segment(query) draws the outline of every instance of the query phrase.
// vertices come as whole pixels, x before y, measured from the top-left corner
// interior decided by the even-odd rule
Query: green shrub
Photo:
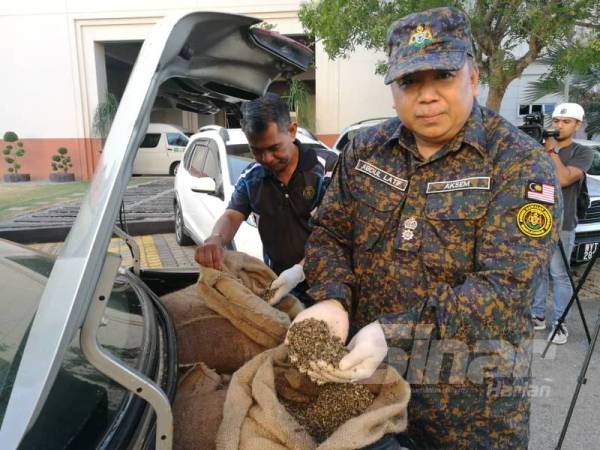
[[[4,141],[12,143],[18,141],[18,136],[15,132],[9,131],[8,131],[4,133],[3,139]]]
[[[57,153],[51,157],[52,163],[51,161],[51,166],[53,171],[62,171],[66,174],[72,166],[71,159],[68,155],[68,151],[66,147],[61,147],[57,149]]]
[[[24,156],[25,152],[23,143],[19,141],[18,135],[14,132],[10,131],[4,132],[3,139],[4,141],[10,143],[5,146],[3,150],[4,160],[9,166],[8,168],[8,172],[17,174],[21,166],[17,161],[17,158]],[[14,143],[16,145],[10,145]]]

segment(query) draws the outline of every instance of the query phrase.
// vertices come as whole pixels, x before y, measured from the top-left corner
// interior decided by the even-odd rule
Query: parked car
[[[318,142],[323,147],[329,149],[329,147],[317,138],[311,131],[307,129],[302,127],[297,127],[297,134],[309,138],[313,142]],[[199,132],[213,130],[219,131],[222,127],[215,124],[207,125],[201,127],[196,131]],[[191,137],[191,133],[188,137]]]
[[[200,132],[192,136],[184,155],[183,163],[175,178],[175,196],[174,203],[176,238],[179,245],[200,244],[209,236],[216,221],[226,209],[239,176],[246,167],[254,161],[247,139],[241,129],[227,129],[213,125],[200,128]],[[256,224],[255,218],[251,215],[247,221],[242,224],[233,241],[231,247],[262,259],[263,255],[262,245]],[[304,133],[297,133],[296,138],[306,147],[315,149],[318,155],[325,160],[326,170],[331,170],[338,156],[320,142]]]
[[[363,128],[376,125],[383,122],[390,118],[374,118],[357,122],[343,129],[334,143],[331,149],[339,154],[358,131]]]
[[[312,61],[312,53],[308,48],[274,32],[254,27],[260,19],[221,13],[195,12],[166,17],[158,23],[144,42],[116,114],[88,193],[82,202],[79,213],[58,257],[54,259],[5,241],[0,241],[1,290],[0,347],[0,446],[3,450],[52,449],[170,449],[172,444],[173,416],[170,404],[175,392],[177,370],[173,326],[156,297],[193,284],[199,272],[168,268],[154,271],[120,269],[120,257],[107,252],[112,233],[123,233],[113,227],[132,171],[132,163],[146,133],[152,106],[158,95],[182,109],[199,113],[211,113],[230,104],[235,104],[263,95],[272,81],[284,75],[291,76],[307,69]]]
[[[188,142],[188,138],[183,131],[172,125],[156,123],[151,123],[148,127],[146,134],[138,150],[133,166],[133,174],[140,175],[175,175],[186,146]]]
[[[586,184],[590,200],[590,204],[584,218],[579,220],[576,230],[575,244],[573,252],[571,256],[571,261],[575,263],[581,263],[590,261],[600,242],[600,142],[576,139],[574,141],[582,145],[593,148],[594,152],[594,157],[591,168],[587,171]]]

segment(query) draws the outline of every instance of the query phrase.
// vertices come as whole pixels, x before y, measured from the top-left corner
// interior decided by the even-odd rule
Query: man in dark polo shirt
[[[291,122],[287,104],[274,94],[269,94],[245,104],[242,109],[243,118],[241,124],[256,162],[249,165],[242,173],[226,210],[216,223],[210,236],[196,249],[195,259],[201,265],[218,269],[223,261],[223,247],[233,239],[241,224],[251,213],[255,214],[266,260],[273,270],[279,275],[270,287],[276,290],[270,301],[273,305],[291,291],[306,303],[313,303],[304,292],[307,288],[303,269],[304,247],[311,230],[309,222],[311,215],[322,199],[329,175],[326,169],[332,166],[332,152],[324,151],[321,155],[311,148],[304,148],[296,138],[297,124]]]
[[[560,133],[556,139],[548,138],[545,142],[545,146],[555,165],[556,171],[561,186],[564,207],[562,226],[560,237],[566,255],[569,259],[574,246],[575,236],[575,229],[577,225],[577,199],[581,185],[585,180],[585,174],[591,166],[593,159],[593,150],[573,142],[573,137],[582,124],[585,110],[577,103],[564,103],[558,105],[552,113],[552,124]],[[541,281],[535,293],[532,308],[532,319],[535,330],[542,330],[546,329],[545,315],[549,278],[553,281],[552,297],[553,301],[552,327],[557,329],[556,333],[550,332],[548,339],[554,334],[552,342],[559,345],[567,343],[568,331],[565,323],[557,324],[565,309],[572,295],[572,288],[566,268],[559,248],[555,249],[548,270],[543,273]]]

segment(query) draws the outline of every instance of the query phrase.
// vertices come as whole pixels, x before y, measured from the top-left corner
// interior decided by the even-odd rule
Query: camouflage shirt
[[[395,118],[361,132],[346,146],[322,204],[314,217],[315,227],[307,243],[305,270],[311,288],[308,292],[317,300],[338,299],[347,307],[355,330],[377,319],[383,326],[389,346],[388,362],[397,366],[410,383],[413,391],[409,412],[409,434],[435,448],[527,448],[529,403],[528,397],[532,335],[530,305],[535,281],[546,266],[559,236],[562,200],[552,161],[540,145],[503,119],[475,102],[473,110],[461,132],[427,161],[420,156],[412,134]]]

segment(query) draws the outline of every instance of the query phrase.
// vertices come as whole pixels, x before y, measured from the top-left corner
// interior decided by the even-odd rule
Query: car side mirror
[[[190,187],[191,191],[195,192],[215,195],[216,188],[216,184],[215,180],[209,177],[203,177],[199,178],[195,178]]]

